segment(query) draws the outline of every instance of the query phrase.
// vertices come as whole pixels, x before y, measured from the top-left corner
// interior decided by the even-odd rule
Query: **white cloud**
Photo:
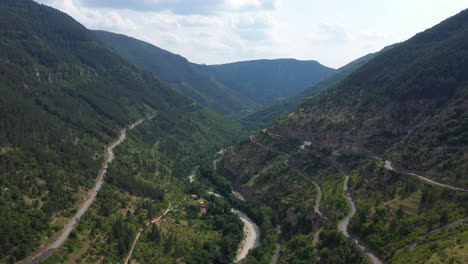
[[[132,10],[142,12],[149,12],[170,11],[177,14],[210,14],[218,11],[222,6],[222,1],[216,0],[190,0],[189,4],[186,0],[111,0],[78,0],[81,5],[83,6],[95,8],[102,8],[121,9]]]
[[[218,25],[222,23],[223,23],[221,18],[212,16],[192,15],[188,16],[180,16],[178,17],[179,23],[181,26],[211,26]]]
[[[316,27],[305,35],[305,39],[311,41],[322,42],[326,42],[332,44],[342,44],[347,42],[353,39],[352,35],[347,30],[344,25],[322,22],[318,24],[317,23]]]
[[[234,17],[234,26],[237,28],[267,28],[272,26],[275,24],[275,20],[273,16],[271,14],[267,13],[247,13],[249,14],[244,14]]]
[[[165,9],[141,12],[136,9],[134,3],[132,8],[123,9],[117,8],[104,8],[109,2],[105,0],[99,5],[103,8],[92,8],[93,0],[38,0],[61,10],[69,14],[89,28],[94,29],[102,29],[124,34],[137,38],[188,58],[189,60],[201,63],[211,63],[218,62],[221,57],[224,62],[255,58],[256,57],[272,57],[273,45],[271,30],[277,22],[270,10],[278,6],[279,0],[241,0],[236,2],[228,0],[220,1],[223,5],[212,6],[217,10],[215,16],[213,12],[184,14],[175,10]],[[176,7],[180,1],[156,0],[139,1],[140,5],[144,4],[161,6],[170,4]],[[123,1],[118,0],[113,2],[114,6],[124,5]],[[94,5],[98,5],[98,1],[94,1]]]
[[[277,8],[279,6],[280,2],[279,0],[226,0],[224,5],[227,10],[235,11],[250,10],[258,10],[260,9],[269,10]]]
[[[249,13],[237,14],[231,17],[231,24],[234,32],[241,40],[258,43],[259,42],[272,41],[272,35],[271,30],[275,23],[275,19],[271,14],[264,12],[247,12]]]
[[[359,34],[359,39],[371,41],[384,40],[388,39],[389,37],[388,35],[380,32],[368,31],[360,31]]]
[[[419,12],[424,0],[405,1],[398,0],[376,4],[374,0],[360,0],[358,5],[345,0],[335,1],[321,1],[299,0],[290,1],[274,0],[35,0],[66,12],[88,28],[106,30],[131,36],[151,43],[162,48],[182,55],[192,61],[200,63],[222,63],[241,60],[265,58],[292,57],[300,59],[315,59],[326,65],[337,67],[368,53],[377,51],[387,45],[402,41],[422,30],[435,24],[467,7],[463,0],[453,0],[450,5],[425,5],[425,12]]]
[[[78,6],[73,0],[45,0],[44,2],[49,5],[58,9],[68,14],[89,28],[95,29],[96,28],[103,29],[112,30],[120,32],[126,32],[136,30],[137,26],[130,18],[124,17],[117,12],[112,10],[95,10]]]
[[[132,10],[142,12],[152,12],[169,11],[175,14],[192,14],[211,15],[226,11],[242,11],[265,10],[271,10],[276,8],[280,5],[280,0],[188,0],[130,0],[77,0],[81,6],[96,8],[107,8]]]
[[[245,29],[241,30],[238,30],[237,33],[241,39],[253,42],[262,41],[267,41],[271,39],[271,35],[267,32],[263,30],[253,29]]]

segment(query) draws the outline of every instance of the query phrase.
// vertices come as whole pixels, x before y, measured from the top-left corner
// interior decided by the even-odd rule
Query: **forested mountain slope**
[[[5,0],[0,2],[0,210],[0,262],[20,260],[39,247],[45,239],[61,229],[66,219],[72,215],[78,203],[94,183],[99,168],[104,159],[104,145],[116,139],[122,128],[147,115],[155,115],[154,119],[145,124],[149,132],[145,133],[143,139],[157,153],[158,159],[153,161],[152,170],[162,170],[167,177],[177,178],[185,175],[191,166],[208,162],[214,152],[242,133],[239,126],[210,111],[159,81],[150,73],[128,62],[102,45],[92,33],[64,13],[28,0]],[[161,189],[142,175],[123,174],[119,181],[133,195],[141,194],[142,189],[157,191]]]
[[[434,27],[418,34],[409,40],[381,54],[366,64],[334,88],[308,102],[300,108],[295,116],[282,120],[272,130],[283,135],[313,142],[314,149],[329,148],[345,153],[350,152],[384,154],[393,159],[406,169],[422,172],[442,181],[468,187],[468,161],[466,155],[468,141],[467,124],[468,68],[466,62],[468,54],[468,10]]]
[[[316,61],[302,61],[291,59],[277,59],[275,60],[261,60],[247,61],[218,65],[198,65],[199,68],[210,74],[225,85],[230,87],[251,100],[262,106],[268,105],[280,100],[298,93],[322,79],[333,73],[335,70],[322,65]]]
[[[243,113],[251,111],[261,106],[268,105],[280,99],[296,94],[304,89],[334,72],[334,70],[324,66],[315,61],[300,61],[289,59],[248,61],[219,65],[200,65],[191,63],[185,58],[179,55],[173,54],[148,43],[122,35],[103,31],[93,31],[103,43],[134,63],[142,66],[152,72],[160,79],[172,85],[186,95],[224,115],[238,116]]]
[[[466,222],[468,214],[468,63],[468,9],[457,15],[376,56],[335,86],[306,102],[294,113],[277,121],[238,145],[228,149],[218,167],[218,173],[230,179],[239,191],[254,202],[271,206],[278,214],[283,237],[278,263],[306,262],[305,252],[311,252],[318,263],[364,263],[364,254],[377,256],[380,260],[369,263],[438,263],[443,259],[455,263],[467,263],[468,229]],[[349,241],[345,239],[347,233],[351,234]],[[350,217],[348,228],[346,215]]]
[[[155,74],[156,77],[168,83],[186,95],[200,103],[215,110],[220,113],[226,115],[230,115],[254,108],[256,104],[253,100],[249,99],[239,91],[233,90],[231,87],[224,85],[208,74],[202,71],[195,65],[191,63],[185,58],[179,55],[174,54],[150,44],[139,40],[122,35],[103,31],[93,31],[96,36],[106,45],[114,50],[135,64],[140,65]]]
[[[343,80],[353,72],[377,55],[377,53],[372,53],[358,59],[340,68],[329,76],[321,80],[315,84],[299,93],[277,102],[273,104],[254,111],[247,114],[241,118],[242,122],[248,127],[252,129],[256,129],[267,126],[271,122],[283,115],[293,112],[303,103],[324,91],[333,87]]]

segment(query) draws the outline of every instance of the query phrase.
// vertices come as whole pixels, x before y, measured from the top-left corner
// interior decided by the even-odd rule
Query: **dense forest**
[[[468,263],[468,9],[407,40],[363,57],[336,71],[313,61],[279,60],[261,60],[210,66],[192,64],[184,58],[135,39],[103,31],[90,31],[66,14],[31,0],[1,0],[0,5],[0,216],[0,263],[28,263],[41,252],[41,263],[154,263],[171,264],[234,263],[246,237],[244,213],[258,228],[258,236],[241,264],[375,263]],[[64,243],[46,252],[68,225],[72,225]],[[77,217],[83,201],[91,201],[90,208]],[[249,111],[293,95],[297,95],[254,112]],[[248,136],[245,128],[256,132]]]
[[[238,91],[261,106],[265,106],[273,103],[279,100],[296,94],[335,72],[335,70],[325,66],[316,61],[303,61],[292,59],[278,59],[274,60],[258,60],[238,62],[218,65],[197,65],[200,69],[213,76],[222,83]]]
[[[324,91],[336,85],[362,66],[378,54],[379,53],[372,53],[351,62],[344,66],[338,69],[329,76],[324,78],[315,84],[296,94],[269,105],[243,115],[240,119],[244,126],[252,130],[256,130],[267,126],[276,119],[282,116],[292,113],[304,103]],[[390,46],[383,49],[384,50],[391,48]]]
[[[164,151],[161,146],[166,137],[170,138],[178,137],[177,132],[168,137],[154,132],[160,125],[157,119],[143,124],[129,134],[129,138],[116,149],[116,160],[110,165],[107,183],[100,192],[96,201],[80,222],[76,232],[58,252],[46,260],[45,263],[93,263],[124,262],[127,257],[142,263],[173,263],[177,261],[185,263],[232,263],[242,236],[242,224],[237,216],[230,211],[232,207],[229,201],[207,194],[208,188],[212,186],[211,182],[202,179],[192,183],[186,178],[192,167],[184,166],[183,155],[174,157],[175,153],[184,153],[184,148],[198,146],[200,142],[185,140],[181,135],[179,139],[184,144],[173,146],[173,153]],[[194,157],[193,162],[203,162],[203,158]],[[210,171],[201,167],[199,171]],[[179,157],[181,162],[175,162]],[[201,172],[197,172],[199,178]],[[138,232],[140,235],[136,241]]]
[[[122,35],[104,31],[92,31],[103,43],[117,52],[130,61],[145,68],[155,74],[155,76],[168,83],[192,99],[224,115],[233,115],[256,107],[257,103],[236,90],[221,83],[212,76],[199,69],[196,65],[191,63],[182,56],[174,54],[150,44],[139,40]]]
[[[152,74],[128,62],[100,44],[93,34],[64,13],[28,0],[0,2],[0,61],[0,89],[2,95],[0,99],[0,191],[1,261],[14,262],[27,256],[39,247],[47,237],[60,230],[64,223],[74,212],[78,203],[92,186],[104,156],[104,146],[115,139],[122,128],[149,114],[156,116],[146,136],[145,143],[158,144],[160,153],[173,160],[181,160],[168,165],[170,174],[179,178],[192,166],[205,163],[212,153],[242,134],[240,126],[197,104],[156,79]],[[145,194],[152,192],[152,187],[140,181],[127,182],[115,175],[116,182],[136,193]]]
[[[306,101],[294,112],[275,121],[266,128],[227,151],[218,169],[219,173],[234,182],[236,189],[254,201],[266,203],[278,213],[282,239],[279,263],[349,263],[466,263],[467,231],[465,222],[468,218],[466,123],[467,99],[468,9],[404,42],[383,50],[322,93]],[[344,221],[350,216],[349,225]]]
[[[145,68],[153,73],[162,80],[168,83],[196,101],[213,109],[226,116],[237,118],[250,113],[255,109],[271,104],[281,99],[297,94],[313,84],[333,73],[333,69],[324,66],[315,61],[300,61],[289,59],[249,61],[220,65],[200,65],[192,63],[182,56],[174,54],[150,44],[127,36],[103,31],[93,31],[96,36],[106,45],[132,62]],[[271,112],[269,122],[280,115],[275,110]],[[328,86],[322,88],[312,89],[314,95]],[[261,126],[249,126],[258,130]],[[294,107],[286,109],[289,112],[293,111]]]

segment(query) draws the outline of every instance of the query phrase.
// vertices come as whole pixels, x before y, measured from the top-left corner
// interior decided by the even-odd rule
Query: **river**
[[[255,248],[259,245],[260,235],[260,228],[244,213],[235,209],[231,209],[232,212],[237,214],[244,225],[244,238],[240,244],[240,247],[238,248],[237,255],[235,261],[237,263],[244,259],[248,254],[250,250]]]
[[[235,262],[237,263],[245,258],[248,254],[250,250],[255,248],[259,245],[260,235],[261,234],[260,229],[246,214],[241,211],[235,209],[231,209],[231,212],[237,214],[244,225],[243,229],[244,237],[239,246],[236,257]],[[245,201],[244,197],[240,193],[232,191],[233,193],[236,197],[236,198],[240,200]],[[212,195],[219,198],[224,198],[223,196],[212,191],[208,191],[207,194]]]

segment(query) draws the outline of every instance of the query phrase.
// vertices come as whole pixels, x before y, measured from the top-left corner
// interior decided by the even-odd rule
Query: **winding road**
[[[463,218],[456,221],[445,225],[441,227],[431,231],[425,234],[420,236],[419,238],[422,239],[426,238],[434,234],[449,231],[449,228],[450,229],[465,223],[466,222],[468,222],[468,216]],[[392,258],[396,256],[399,252],[407,248],[413,248],[417,246],[418,244],[418,240],[417,240],[413,242],[395,251],[395,252],[392,257]]]
[[[326,219],[320,210],[320,205],[323,194],[321,187],[314,181],[309,177],[308,177],[301,171],[293,167],[288,164],[288,160],[290,156],[290,154],[282,152],[276,151],[256,141],[254,135],[250,135],[249,138],[251,142],[263,148],[273,152],[279,153],[286,156],[287,159],[283,162],[284,165],[295,172],[306,180],[313,184],[317,190],[317,192],[314,207],[314,212],[318,214],[321,218]],[[281,245],[279,243],[275,250],[271,263],[274,264],[278,263]],[[319,236],[321,231],[321,229],[315,233],[313,241],[313,245],[316,246],[319,240]],[[304,148],[311,145],[310,141],[306,141],[300,146],[300,150],[308,151]],[[264,129],[263,132],[271,136],[278,137],[282,138],[282,136],[271,133]]]
[[[323,194],[320,186],[314,181],[308,177],[301,171],[293,167],[288,164],[288,160],[287,160],[283,162],[284,165],[294,171],[306,180],[313,184],[317,190],[317,193],[315,201],[314,210],[320,217],[324,217],[321,211],[320,210],[320,205],[321,199]],[[254,135],[250,135],[249,138],[250,139],[252,143],[256,144],[270,151],[274,152],[279,153],[286,156],[288,159],[290,156],[290,154],[274,150],[256,141]],[[305,141],[303,145],[300,146],[300,149],[305,150],[305,146],[309,146],[310,142]],[[279,137],[281,136],[273,134],[271,134]]]
[[[312,144],[308,141],[304,141],[303,145],[300,146],[300,149],[313,154],[325,160],[344,175],[345,179],[343,186],[343,191],[349,207],[349,211],[345,218],[338,223],[338,230],[348,239],[354,242],[359,249],[365,254],[369,262],[375,264],[382,264],[383,262],[366,246],[356,238],[349,234],[348,229],[350,220],[356,212],[356,207],[348,189],[348,185],[350,177],[348,173],[336,162],[325,157],[320,153],[308,150],[306,147]],[[414,173],[401,171],[397,170],[392,166],[392,162],[387,160],[385,163],[385,168],[389,170],[397,172],[416,177],[425,182],[437,186],[451,189],[457,191],[468,192],[467,189],[460,188],[437,182],[420,175]],[[453,227],[461,224],[468,220],[468,216],[455,222],[434,230],[423,236],[424,237],[437,233],[445,231]],[[250,136],[251,141],[264,148],[271,149],[255,140],[254,136]],[[319,232],[317,232],[314,241],[318,241],[318,236]],[[315,187],[319,189],[319,185]],[[262,131],[266,133],[266,130]]]
[[[465,189],[444,184],[437,182],[425,177],[414,173],[402,171],[396,169],[392,166],[392,162],[387,160],[385,162],[385,168],[389,170],[408,175],[416,177],[425,182],[430,184],[445,188],[448,188],[457,191],[468,192],[468,189]]]
[[[315,182],[308,177],[301,171],[291,166],[285,160],[284,165],[286,166],[298,174],[307,181],[314,185],[317,190],[314,207],[314,212],[318,214],[320,217],[325,218],[320,210],[320,205],[322,197],[323,194],[320,186]]]
[[[143,231],[151,224],[153,224],[159,222],[169,211],[173,209],[170,202],[163,214],[147,223],[146,224],[144,227],[140,228],[133,242],[130,250],[124,263],[127,264],[128,264],[133,254],[134,250],[135,247]]]
[[[256,140],[254,135],[250,135],[249,138],[251,142],[261,147],[270,151],[284,155],[287,157],[291,156],[287,153],[271,149],[271,148],[267,146],[262,144],[257,141]]]
[[[350,210],[349,211],[345,218],[341,220],[338,224],[338,230],[349,240],[355,243],[355,244],[365,255],[368,261],[373,264],[383,264],[383,262],[366,246],[357,238],[349,234],[348,229],[349,224],[350,220],[356,212],[356,207],[348,189],[348,185],[350,177],[348,173],[336,162],[323,156],[322,154],[306,149],[305,146],[311,145],[304,143],[300,148],[305,151],[313,154],[323,159],[329,163],[333,167],[339,171],[345,176],[345,180],[343,186],[343,192]]]
[[[361,242],[356,238],[349,234],[348,229],[349,224],[350,220],[356,212],[356,207],[348,190],[348,183],[350,178],[349,174],[343,172],[342,169],[338,169],[343,173],[345,177],[345,181],[343,187],[343,191],[345,195],[350,210],[347,216],[342,220],[338,224],[338,230],[343,233],[346,238],[354,242],[359,249],[365,254],[370,263],[377,264],[382,264],[383,262],[367,247]]]
[[[441,227],[431,231],[421,237],[421,238],[425,238],[431,235],[447,231],[450,229],[462,224],[466,222],[468,222],[468,217],[465,217],[456,221],[445,225]]]
[[[220,151],[215,154],[218,155],[218,154],[221,155],[218,159],[213,160],[213,173],[216,172],[217,168],[217,164],[220,160],[221,162],[222,157],[223,153],[224,155],[225,149],[221,149]]]
[[[281,247],[282,245],[282,241],[281,226],[279,225],[277,225],[277,229],[279,234],[278,239],[276,246],[271,262],[271,264],[277,264],[279,260]]]
[[[196,171],[199,167],[200,166],[196,166],[194,167],[193,167],[191,172],[188,177],[190,183],[192,183],[195,179],[196,175]]]
[[[109,164],[113,161],[114,157],[114,148],[121,144],[126,138],[127,130],[131,130],[146,120],[154,118],[154,115],[149,117],[143,118],[128,126],[128,128],[123,128],[118,139],[109,145],[107,148],[105,161],[104,161],[100,170],[97,177],[95,186],[89,191],[87,196],[73,218],[69,221],[58,238],[52,243],[48,246],[43,249],[37,254],[25,260],[18,262],[18,264],[28,263],[31,264],[36,264],[52,255],[59,247],[63,245],[69,236],[71,232],[76,226],[78,221],[84,214],[89,208],[95,199],[104,182],[104,178],[107,172]]]
[[[260,228],[244,213],[240,211],[235,209],[231,209],[232,212],[238,215],[240,219],[244,224],[243,229],[244,237],[239,246],[235,260],[236,264],[237,263],[244,259],[248,254],[251,249],[258,247],[260,239]],[[233,195],[238,199],[245,202],[245,198],[239,193],[235,191],[232,191]],[[219,198],[224,198],[224,197],[216,193],[210,191],[206,194],[212,195]],[[216,170],[215,166],[218,159],[213,161],[214,171]],[[222,150],[216,154],[223,154],[225,150]]]

